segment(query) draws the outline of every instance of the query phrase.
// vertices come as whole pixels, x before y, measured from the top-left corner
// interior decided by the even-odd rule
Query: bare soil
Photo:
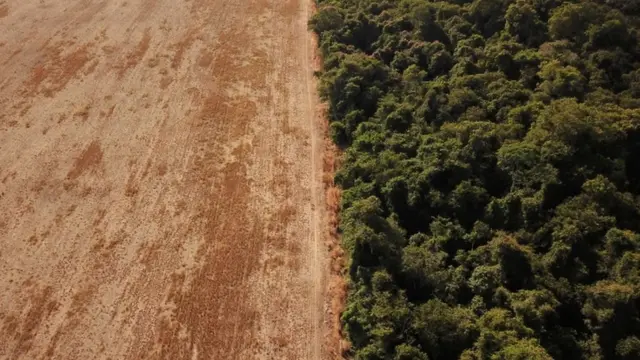
[[[314,45],[306,26],[313,0],[0,0],[0,293],[0,359],[324,359],[336,354],[329,341],[337,318],[326,293],[331,272],[326,236],[329,224],[323,182],[323,133],[313,75]]]

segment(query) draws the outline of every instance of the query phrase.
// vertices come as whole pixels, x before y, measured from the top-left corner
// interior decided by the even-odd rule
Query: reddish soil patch
[[[103,154],[100,145],[97,141],[93,141],[82,153],[75,161],[72,168],[67,175],[67,178],[73,180],[80,176],[84,172],[90,168],[99,165],[102,160]]]
[[[4,18],[4,17],[8,16],[9,12],[9,8],[7,4],[3,2],[0,2],[0,18]]]

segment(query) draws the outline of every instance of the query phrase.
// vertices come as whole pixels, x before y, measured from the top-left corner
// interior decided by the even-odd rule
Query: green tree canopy
[[[640,120],[640,4],[635,0],[318,0],[319,8],[308,25],[317,33],[324,60],[319,91],[328,104],[331,135],[344,152],[335,181],[343,188],[339,229],[348,258],[349,294],[342,318],[346,335],[352,346],[348,355],[356,359],[464,359],[468,360],[581,359],[631,360],[640,358]]]

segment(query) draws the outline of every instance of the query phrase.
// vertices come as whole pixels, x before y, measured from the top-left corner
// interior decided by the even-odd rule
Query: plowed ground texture
[[[313,40],[306,27],[312,0],[0,0],[0,359],[325,359],[330,352],[323,340],[326,331],[325,280],[329,265],[323,243],[322,142],[313,74]]]

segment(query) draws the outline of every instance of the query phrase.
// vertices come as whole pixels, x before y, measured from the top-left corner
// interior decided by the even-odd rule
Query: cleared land
[[[322,240],[325,221],[322,182],[322,143],[312,71],[313,43],[305,25],[311,10],[311,0],[27,0],[0,3],[0,275],[0,359],[326,359],[325,345],[325,280],[329,265]]]

